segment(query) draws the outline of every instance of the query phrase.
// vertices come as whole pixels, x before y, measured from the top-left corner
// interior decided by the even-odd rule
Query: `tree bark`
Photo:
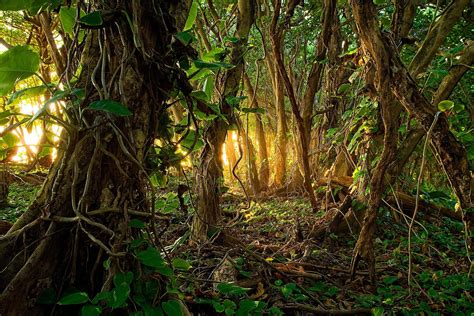
[[[134,234],[128,224],[132,216],[131,211],[141,211],[151,215],[152,208],[146,173],[142,166],[149,148],[157,136],[156,127],[161,115],[165,113],[165,103],[176,81],[186,85],[175,66],[179,55],[171,46],[172,34],[184,24],[182,16],[186,14],[191,1],[167,2],[129,2],[103,1],[93,5],[97,10],[114,8],[119,12],[126,12],[133,22],[136,31],[134,35],[124,15],[117,17],[116,21],[88,34],[85,50],[82,55],[82,73],[77,87],[85,88],[86,96],[81,105],[82,116],[70,115],[70,130],[62,132],[62,141],[67,149],[60,149],[56,160],[39,194],[28,210],[0,241],[0,269],[8,268],[0,275],[0,285],[3,291],[0,297],[0,315],[41,315],[48,312],[48,307],[36,305],[36,299],[43,290],[51,288],[60,295],[63,288],[72,286],[92,294],[107,286],[111,275],[132,265],[134,259],[125,256],[126,246]],[[134,114],[125,118],[102,112],[87,110],[89,103],[98,99],[98,94],[104,98],[119,101]],[[111,260],[111,267],[107,273],[101,269],[94,273],[94,262],[104,261],[108,256]],[[118,211],[91,216],[92,210],[113,209]],[[20,234],[32,246],[25,249],[23,243],[16,240]],[[104,70],[102,77],[93,72],[97,64]],[[123,76],[113,76],[117,69],[121,69]],[[157,33],[157,28],[165,31]],[[78,110],[71,107],[68,111]],[[90,85],[91,78],[95,86]]]
[[[215,233],[218,228],[217,225],[221,217],[220,200],[220,182],[222,182],[222,146],[225,140],[225,136],[229,125],[224,121],[219,119],[211,122],[209,127],[205,130],[204,137],[206,143],[201,154],[201,162],[196,174],[198,203],[196,213],[193,219],[192,230],[192,238],[199,242],[207,240],[210,234]],[[231,105],[226,101],[227,97],[236,96],[240,85],[243,68],[243,58],[246,44],[248,40],[248,36],[255,17],[255,4],[254,0],[238,0],[238,10],[237,27],[235,35],[238,40],[233,46],[231,54],[231,63],[235,66],[227,71],[224,78],[223,93],[220,101],[220,111],[230,123],[233,119],[233,110]]]
[[[365,1],[351,0],[355,21],[363,48],[370,57],[376,68],[376,89],[384,97],[388,87],[407,111],[414,115],[425,131],[432,129],[432,141],[438,152],[449,179],[460,202],[461,208],[466,211],[463,215],[463,219],[467,224],[467,228],[469,233],[472,216],[472,210],[471,187],[471,178],[466,153],[463,147],[450,131],[446,116],[442,113],[437,113],[435,108],[419,91],[417,86],[400,59],[395,45],[388,36],[384,36],[380,30],[373,1]],[[354,272],[359,257],[364,255],[364,251],[358,241],[356,248],[352,268]],[[378,192],[371,193],[371,200],[378,198]],[[366,218],[367,226],[374,222],[372,218]],[[374,174],[371,180],[373,184],[377,182]],[[368,261],[374,261],[369,256]],[[436,121],[435,115],[439,115]],[[385,119],[384,124],[387,130]]]
[[[268,188],[269,182],[270,173],[268,155],[266,137],[262,119],[260,114],[256,112],[255,117],[255,128],[256,138],[258,145],[258,156],[260,164],[260,167],[258,171],[260,184],[260,190],[263,191]],[[248,96],[251,102],[250,107],[255,109],[259,107],[258,101],[256,97],[256,92],[253,87],[249,77],[248,77],[247,73],[244,73],[244,84],[247,91]]]
[[[316,211],[318,207],[314,191],[312,187],[311,178],[311,169],[309,165],[309,140],[307,136],[308,132],[306,130],[304,122],[294,90],[287,72],[285,66],[284,58],[281,47],[286,26],[288,27],[290,20],[299,1],[288,2],[286,9],[286,13],[283,22],[278,23],[280,16],[281,0],[275,1],[274,12],[270,28],[272,49],[276,60],[276,65],[284,84],[291,106],[298,132],[299,140],[299,144],[301,151],[301,163],[303,167],[304,186],[305,190],[309,197],[312,208]]]

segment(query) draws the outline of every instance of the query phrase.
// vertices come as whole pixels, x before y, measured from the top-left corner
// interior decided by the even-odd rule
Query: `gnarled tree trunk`
[[[5,269],[0,277],[0,315],[39,315],[47,313],[47,308],[36,304],[36,299],[44,289],[53,289],[58,295],[69,285],[90,293],[96,293],[103,288],[110,288],[111,276],[117,271],[130,268],[134,258],[125,257],[126,245],[133,235],[128,223],[138,210],[148,218],[152,217],[147,175],[143,166],[149,147],[153,144],[160,115],[164,115],[165,103],[175,83],[182,81],[175,64],[179,55],[171,46],[172,36],[179,26],[184,24],[190,1],[120,2],[105,0],[93,4],[97,10],[111,10],[118,13],[104,18],[104,26],[88,35],[82,57],[83,71],[76,87],[85,89],[86,96],[79,109],[71,104],[68,108],[70,125],[69,130],[62,133],[62,141],[66,148],[60,151],[39,194],[28,210],[0,241],[0,269]],[[133,113],[128,118],[102,112],[87,110],[88,105],[99,98],[120,101]],[[107,273],[96,266],[107,258],[111,258],[111,267]],[[23,239],[29,247],[24,248]],[[96,67],[102,72],[94,71]]]

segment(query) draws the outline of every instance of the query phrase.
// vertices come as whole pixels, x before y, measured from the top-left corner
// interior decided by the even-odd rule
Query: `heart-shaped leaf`
[[[9,93],[13,88],[16,82],[27,78],[33,75],[38,70],[39,64],[39,55],[26,46],[15,46],[0,55],[0,96],[3,96]]]
[[[126,106],[119,102],[112,100],[98,100],[100,101],[95,101],[90,104],[89,107],[91,109],[103,111],[114,114],[119,116],[123,116],[123,117],[132,115],[132,113]]]

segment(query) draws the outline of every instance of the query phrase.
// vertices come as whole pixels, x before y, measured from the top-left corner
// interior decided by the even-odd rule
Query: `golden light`
[[[227,166],[229,163],[227,158],[226,149],[226,144],[224,143],[222,147],[222,158],[221,156],[224,166]]]

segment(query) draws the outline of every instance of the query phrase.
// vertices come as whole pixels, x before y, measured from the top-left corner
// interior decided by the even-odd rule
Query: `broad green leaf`
[[[239,316],[250,315],[254,315],[261,314],[261,310],[265,307],[265,303],[264,303],[260,301],[256,301],[247,299],[243,299],[245,300],[240,301],[239,308],[236,314]]]
[[[95,304],[99,303],[101,301],[109,301],[111,298],[111,292],[100,292],[93,298],[92,303]]]
[[[211,100],[214,90],[214,81],[215,77],[213,76],[209,76],[205,79],[202,90],[204,91],[207,97],[207,101]]]
[[[185,25],[183,30],[186,31],[190,30],[194,24],[197,16],[198,10],[198,5],[197,0],[194,0],[192,3],[187,20],[186,19]]]
[[[75,23],[77,9],[74,7],[68,7],[62,6],[60,9],[59,14],[59,18],[63,27],[64,31],[72,37]]]
[[[14,134],[10,132],[11,133],[6,133],[2,138],[5,143],[6,143],[9,148],[14,147],[20,141],[19,137]]]
[[[213,304],[213,306],[215,310],[217,313],[221,313],[225,311],[225,306],[219,302],[218,301],[214,301]]]
[[[351,85],[352,84],[347,83],[345,83],[340,85],[337,91],[338,94],[344,94],[350,89]]]
[[[15,113],[13,113],[9,110],[5,111],[0,112],[0,119],[10,118],[8,117],[15,115]]]
[[[161,267],[165,265],[164,259],[162,257],[158,250],[150,247],[148,249],[141,251],[137,253],[137,256],[140,262],[145,265],[148,266],[155,268]]]
[[[189,151],[190,150],[195,151],[201,148],[204,144],[199,134],[196,134],[196,132],[192,130],[189,130],[189,131],[185,138],[181,141],[180,145],[184,148]]]
[[[63,296],[58,303],[60,305],[73,305],[86,303],[89,299],[88,294],[84,292],[78,292],[70,294]]]
[[[15,83],[19,80],[25,79],[33,75],[38,69],[40,60],[39,59],[39,55],[31,50],[26,46],[15,46],[0,55],[0,96],[3,96],[9,93],[14,87]]]
[[[103,111],[114,114],[120,116],[130,116],[133,114],[132,113],[126,106],[119,102],[112,100],[101,100],[99,101],[95,101],[90,104],[89,107],[91,109]]]
[[[138,219],[133,219],[129,222],[129,226],[133,228],[145,228],[145,223],[142,221]]]
[[[455,113],[459,113],[465,109],[463,108],[465,108],[463,104],[457,103],[455,103],[453,109],[453,110]]]
[[[208,101],[208,97],[204,91],[194,91],[190,93],[190,95],[191,97],[201,101],[207,102]]]
[[[449,100],[444,100],[438,103],[438,109],[443,112],[447,111],[453,108],[454,106],[454,102]]]
[[[121,283],[121,284],[111,291],[111,297],[110,302],[108,305],[112,308],[118,308],[123,306],[127,300],[130,294],[130,286],[126,283]]]
[[[231,37],[227,36],[223,38],[224,42],[229,42],[233,44],[237,44],[239,42],[239,38],[235,37]]]
[[[62,6],[59,13],[59,17],[64,30],[67,34],[71,36],[71,39],[74,35],[74,27],[76,23],[76,19],[77,9],[76,7],[69,7],[69,8]],[[79,30],[78,38],[79,42],[82,42],[85,36],[85,34],[83,30]],[[85,14],[85,12],[81,10],[80,13],[80,17],[83,17]]]
[[[373,3],[376,5],[382,5],[386,3],[386,0],[373,0]]]
[[[130,285],[132,283],[133,279],[133,272],[130,271],[126,273],[119,273],[114,276],[114,282],[115,286],[118,286],[123,283]]]
[[[86,305],[82,307],[81,312],[81,316],[99,316],[102,312],[102,311],[101,307],[97,306],[90,305]]]
[[[0,11],[18,11],[22,10],[33,11],[37,11],[39,8],[48,4],[52,1],[48,0],[0,0]]]
[[[238,96],[240,97],[232,96],[227,96],[226,99],[226,101],[229,105],[234,106],[238,106],[243,100],[247,99],[247,96]]]
[[[168,266],[167,265],[163,265],[156,268],[156,271],[161,274],[168,277],[172,277],[174,274],[173,270]]]
[[[169,301],[162,302],[162,304],[161,305],[167,316],[179,316],[183,315],[180,303],[178,301],[174,300],[167,300]]]
[[[103,22],[102,16],[100,11],[94,11],[90,13],[81,17],[79,20],[80,23],[89,26],[100,26],[104,23]]]
[[[190,31],[186,31],[182,32],[175,34],[175,36],[178,40],[182,42],[182,44],[186,45],[190,44],[193,40],[194,38]]]
[[[52,88],[56,85],[52,84],[48,84],[50,85],[42,85],[33,87],[29,87],[15,92],[15,93],[11,94],[7,102],[7,105],[11,104],[18,100],[25,98],[29,98],[38,96],[44,94],[48,87]]]
[[[180,270],[188,270],[193,267],[191,265],[187,260],[177,258],[173,260],[172,263],[173,268]]]
[[[217,62],[207,62],[200,60],[196,60],[195,59],[194,64],[198,69],[206,68],[215,71],[220,70],[218,69],[223,68],[228,69],[233,67],[233,65],[227,63]]]

